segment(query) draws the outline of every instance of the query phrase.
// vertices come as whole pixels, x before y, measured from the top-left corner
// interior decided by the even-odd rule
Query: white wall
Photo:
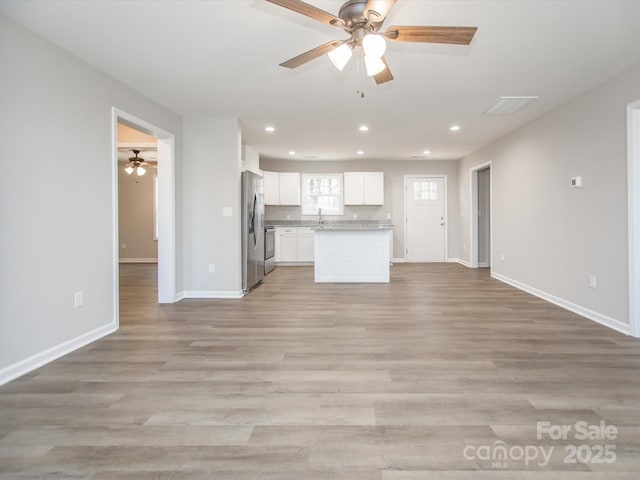
[[[184,206],[183,210],[184,246],[184,297],[232,297],[241,296],[242,285],[241,270],[240,190],[241,156],[240,132],[237,118],[220,117],[219,118],[184,118],[184,177],[183,184]],[[223,208],[231,208],[231,216],[223,216]],[[215,272],[209,273],[209,264],[215,264]]]
[[[387,220],[387,213],[391,214],[391,221],[394,225],[394,258],[399,259],[404,258],[404,175],[447,175],[448,239],[448,258],[458,258],[458,161],[424,161],[418,160],[396,161],[372,160],[332,161],[303,161],[260,159],[260,169],[268,171],[315,173],[341,173],[351,171],[369,171],[384,172],[385,202],[384,206],[345,206],[344,215],[340,217],[329,217],[336,220],[353,220],[356,213],[359,220]],[[293,221],[302,218],[313,219],[318,217],[301,217],[301,207],[287,207],[267,206],[265,214],[267,220],[285,220],[288,214]]]
[[[113,216],[112,107],[117,107],[175,134],[177,141],[177,168],[180,168],[180,149],[181,121],[177,116],[0,15],[0,63],[2,67],[0,95],[0,289],[0,384],[79,345],[115,329],[113,261],[114,245]],[[84,306],[74,310],[73,303],[75,291],[84,291]]]
[[[245,145],[242,145],[242,171],[249,171],[257,174],[262,176],[262,173],[259,167],[259,153],[249,146]]]
[[[627,144],[626,105],[640,98],[640,66],[563,105],[533,122],[462,160],[460,164],[460,204],[465,216],[460,231],[461,256],[469,261],[469,169],[475,166],[492,160],[493,230],[493,272],[575,305],[584,314],[622,330],[628,327],[627,226]],[[581,190],[569,187],[570,177],[582,175],[584,186]],[[597,275],[597,289],[589,288],[589,274]]]

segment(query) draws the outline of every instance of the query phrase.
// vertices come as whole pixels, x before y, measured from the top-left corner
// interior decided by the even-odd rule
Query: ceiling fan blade
[[[386,61],[384,57],[381,57],[381,59],[385,65],[386,68],[384,70],[373,77],[377,85],[393,80],[394,78]]]
[[[385,32],[385,38],[395,41],[433,43],[452,44],[469,45],[477,31],[477,27],[449,27],[409,26],[391,26]]]
[[[280,64],[280,66],[293,69],[298,67],[333,50],[347,41],[342,40],[334,40],[290,59]]]
[[[369,0],[364,10],[365,16],[367,19],[367,26],[373,24],[382,23],[386,17],[389,11],[393,6],[396,2],[396,0]]]
[[[341,27],[345,25],[344,21],[332,14],[323,10],[308,4],[299,0],[265,0],[271,3],[278,5],[298,13],[305,15],[328,25]]]

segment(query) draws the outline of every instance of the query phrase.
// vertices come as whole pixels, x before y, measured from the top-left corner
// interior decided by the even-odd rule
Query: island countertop
[[[316,231],[374,231],[393,230],[393,225],[381,225],[359,224],[323,224],[321,225],[317,225],[311,228]]]

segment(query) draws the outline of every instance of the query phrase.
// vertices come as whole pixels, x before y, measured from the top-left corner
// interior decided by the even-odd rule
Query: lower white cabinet
[[[312,263],[314,260],[314,229],[307,227],[276,227],[275,232],[275,259],[276,263]]]
[[[297,229],[293,227],[291,228],[276,228],[275,233],[275,262],[297,262],[298,251],[298,246]]]
[[[301,262],[314,262],[314,230],[310,228],[304,227],[299,227],[298,230],[298,247],[297,245],[298,261]]]

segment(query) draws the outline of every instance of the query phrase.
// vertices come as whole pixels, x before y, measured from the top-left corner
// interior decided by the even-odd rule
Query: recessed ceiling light
[[[358,150],[356,153],[359,155],[363,155],[364,153],[362,150]]]
[[[289,150],[289,155],[295,155],[296,152],[292,150],[290,152]]]
[[[458,125],[453,125],[450,127],[450,131],[459,131],[461,127]]]
[[[266,128],[265,126],[265,131],[270,133],[275,131],[275,127],[271,126],[267,126]]]
[[[432,153],[431,152],[430,150],[424,150],[423,153],[424,155],[428,155]]]
[[[363,132],[365,132],[369,130],[369,127],[365,125],[363,125],[359,127],[359,130]]]

